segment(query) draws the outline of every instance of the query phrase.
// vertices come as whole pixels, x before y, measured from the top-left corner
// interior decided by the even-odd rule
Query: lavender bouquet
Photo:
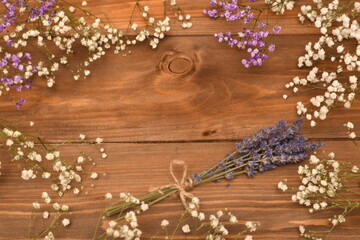
[[[251,137],[249,137],[236,144],[236,150],[212,167],[200,173],[196,173],[191,177],[187,177],[187,166],[185,162],[176,160],[172,161],[170,165],[170,172],[175,182],[171,184],[152,189],[149,193],[138,199],[124,193],[122,198],[125,202],[119,202],[104,210],[103,216],[117,216],[114,221],[117,223],[123,220],[130,221],[130,216],[145,211],[152,205],[174,194],[178,193],[185,208],[192,216],[197,214],[198,199],[188,191],[193,188],[204,183],[218,181],[222,179],[232,180],[236,175],[245,174],[252,177],[259,173],[276,168],[278,166],[294,163],[298,163],[305,159],[317,148],[323,144],[308,141],[308,137],[296,136],[301,128],[302,119],[294,121],[292,125],[287,125],[285,121],[280,121],[274,126],[262,129]],[[181,180],[177,179],[173,172],[174,165],[179,165],[183,167],[183,174]],[[98,236],[95,235],[94,239],[101,240],[108,237],[114,232],[105,232]]]

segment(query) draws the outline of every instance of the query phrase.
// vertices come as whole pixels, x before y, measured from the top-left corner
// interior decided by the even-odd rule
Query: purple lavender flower
[[[317,148],[323,144],[319,142],[309,142],[307,137],[297,136],[297,135],[301,128],[302,118],[295,121],[291,125],[287,125],[285,121],[280,121],[274,126],[263,129],[249,137],[236,144],[236,150],[233,154],[229,155],[212,168],[203,172],[200,174],[195,174],[193,180],[198,183],[209,179],[214,180],[218,180],[222,178],[231,179],[237,174],[244,173],[251,177],[255,176],[258,173],[273,169],[279,166],[294,163],[298,163],[306,159]]]

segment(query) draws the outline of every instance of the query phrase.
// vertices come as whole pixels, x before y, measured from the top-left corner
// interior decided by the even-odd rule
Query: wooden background
[[[156,50],[151,50],[149,46],[141,45],[132,48],[133,54],[127,57],[115,56],[110,53],[91,68],[92,74],[88,79],[75,82],[66,71],[58,75],[56,86],[47,89],[45,82],[38,79],[32,91],[28,93],[29,101],[19,112],[4,97],[0,104],[1,118],[17,122],[26,131],[42,136],[49,142],[58,143],[71,139],[78,139],[78,134],[83,133],[89,138],[103,137],[106,141],[103,145],[109,156],[106,160],[97,160],[98,166],[94,169],[101,174],[98,180],[85,182],[88,194],[82,193],[76,197],[69,195],[58,201],[71,204],[71,227],[67,231],[55,230],[57,239],[91,239],[99,211],[106,206],[104,194],[111,191],[116,197],[119,192],[128,191],[139,197],[152,187],[172,182],[168,169],[170,160],[177,159],[187,161],[191,172],[200,171],[211,166],[233,150],[236,142],[262,128],[272,125],[281,119],[291,121],[296,119],[295,105],[298,100],[306,101],[314,92],[293,95],[286,101],[281,98],[284,93],[290,94],[283,86],[297,75],[303,76],[307,70],[297,70],[297,57],[303,54],[306,42],[317,40],[317,29],[299,24],[296,17],[299,8],[282,16],[270,15],[272,24],[278,22],[283,28],[280,36],[273,38],[277,48],[263,67],[246,69],[240,64],[244,54],[217,42],[212,33],[228,30],[239,30],[241,25],[220,20],[214,21],[202,15],[202,9],[208,7],[208,0],[178,0],[179,5],[193,16],[193,28],[184,31],[175,22],[169,34]],[[226,187],[227,182],[213,183],[198,187],[192,192],[202,200],[201,208],[208,214],[227,207],[243,221],[260,220],[263,226],[254,234],[254,239],[269,239],[278,240],[299,239],[297,225],[317,225],[319,229],[328,224],[327,218],[339,212],[329,212],[311,215],[303,208],[291,202],[291,193],[281,193],[275,185],[286,177],[294,186],[298,181],[296,172],[297,166],[293,165],[266,172],[251,179],[241,176],[230,182],[230,187]],[[51,191],[47,183],[40,180],[26,182],[20,179],[20,171],[15,164],[8,163],[9,155],[1,148],[2,175],[0,179],[0,239],[26,239],[31,211],[31,203],[39,199],[42,191]],[[326,144],[319,152],[335,152],[338,159],[358,162],[359,151],[347,137],[346,129],[341,125],[350,120],[359,126],[360,108],[355,104],[351,110],[338,109],[332,112],[327,120],[315,128],[305,126],[302,133]],[[139,219],[146,240],[155,234],[163,218],[169,219],[173,227],[183,210],[179,199],[168,199],[150,210]],[[122,0],[90,0],[87,7],[106,12],[118,27],[126,27],[134,1]],[[327,239],[346,240],[360,240],[359,213],[358,209]],[[99,157],[97,148],[75,144],[65,144],[60,147],[66,157],[75,160],[82,149]],[[149,1],[150,8],[157,16],[161,16],[163,10],[161,0]],[[195,239],[194,235],[187,237],[176,234],[176,239]],[[38,221],[31,231],[36,232],[41,225]],[[28,121],[36,121],[33,128],[28,127]]]

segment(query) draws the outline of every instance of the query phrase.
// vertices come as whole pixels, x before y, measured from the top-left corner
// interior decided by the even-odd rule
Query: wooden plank
[[[193,0],[195,1],[178,0],[177,3],[183,11],[191,15],[192,19],[193,27],[185,30],[181,28],[179,22],[175,20],[174,13],[173,11],[168,11],[167,16],[173,19],[171,20],[172,26],[169,35],[212,35],[218,32],[224,32],[229,30],[235,33],[243,28],[243,25],[241,21],[231,22],[227,22],[223,19],[214,20],[203,14],[203,9],[211,9],[209,3],[211,1],[203,0]],[[84,8],[91,11],[96,15],[105,20],[105,15],[108,16],[113,24],[121,29],[126,29],[136,1],[131,1],[127,0],[123,1],[111,0],[103,1],[89,0],[88,5]],[[268,15],[270,25],[280,24],[283,28],[281,34],[301,35],[308,34],[319,34],[319,30],[314,27],[308,27],[309,24],[301,25],[298,19],[297,15],[300,11],[300,6],[306,4],[311,4],[312,1],[307,0],[301,2],[301,4],[298,3],[292,11],[288,11],[283,15],[277,15],[271,12],[269,15],[264,12],[259,19],[266,23],[266,19]],[[150,14],[158,18],[162,18],[164,14],[163,0],[152,0],[150,1],[140,1],[141,4],[150,6]],[[265,8],[264,1],[258,1],[253,3],[245,2],[254,8],[260,9]],[[141,24],[143,20],[140,19],[136,11],[134,19],[137,23]],[[79,1],[70,1],[77,5]],[[255,9],[253,13],[257,14],[258,13]]]
[[[188,163],[190,172],[198,172],[209,167],[224,157],[225,154],[233,151],[233,143],[178,143],[156,144],[103,144],[109,156],[106,160],[96,160],[98,165],[95,169],[100,174],[98,180],[90,180],[84,176],[84,183],[87,194],[83,191],[80,195],[75,197],[70,193],[59,200],[53,196],[53,202],[58,201],[63,204],[69,204],[71,212],[71,225],[66,231],[62,228],[55,231],[57,238],[70,240],[91,239],[99,211],[107,205],[103,197],[106,192],[112,192],[116,198],[119,192],[128,191],[138,197],[147,192],[148,188],[164,185],[172,182],[168,169],[169,163],[172,159],[184,160]],[[197,187],[192,192],[201,199],[201,209],[209,214],[226,207],[242,221],[251,220],[258,220],[263,224],[254,235],[254,239],[263,240],[271,239],[280,240],[299,239],[297,226],[301,224],[306,225],[318,225],[320,228],[328,223],[327,218],[338,212],[332,211],[310,215],[306,209],[290,201],[291,192],[282,193],[276,186],[280,180],[287,178],[290,185],[296,186],[299,181],[297,175],[297,165],[290,165],[257,175],[254,179],[240,176],[229,182],[211,183]],[[12,239],[21,240],[26,238],[31,210],[31,203],[36,200],[40,200],[40,194],[44,191],[51,193],[48,182],[43,180],[25,181],[21,180],[16,165],[12,163],[8,164],[6,160],[6,152],[1,147],[2,175],[0,179],[0,239]],[[164,201],[151,209],[145,214],[139,217],[140,227],[144,233],[144,239],[150,239],[160,228],[161,219],[168,218],[173,228],[183,210],[179,199],[173,198]],[[336,159],[358,163],[358,150],[350,141],[326,141],[324,147],[318,152],[324,156],[323,150],[327,152],[334,151],[336,155]],[[359,240],[360,230],[358,224],[360,219],[359,208],[347,218],[345,222],[326,239]],[[95,148],[89,146],[65,145],[60,148],[65,159],[75,159],[81,150],[90,153],[98,159],[99,153]],[[41,226],[41,221],[36,221],[31,231],[39,230]],[[185,239],[182,235],[176,234],[176,239]],[[186,239],[195,239],[192,235]],[[230,183],[230,187],[226,187],[226,183]],[[93,189],[89,184],[94,184]],[[235,239],[234,235],[229,239]]]
[[[305,76],[307,69],[296,69],[297,57],[304,53],[304,45],[309,41],[314,41],[317,36],[282,36],[274,39],[278,49],[261,68],[244,68],[241,63],[244,53],[218,43],[211,36],[169,37],[154,51],[143,45],[137,46],[133,55],[126,57],[108,55],[92,66],[92,75],[86,80],[74,81],[68,71],[60,71],[54,88],[47,88],[44,80],[35,79],[33,90],[26,93],[29,100],[19,112],[14,105],[3,98],[0,104],[1,117],[14,122],[35,121],[34,132],[51,140],[62,141],[76,138],[80,132],[92,137],[104,137],[106,141],[117,142],[170,141],[204,141],[238,139],[243,138],[282,119],[291,121],[297,118],[295,107],[297,101],[305,101],[322,92],[307,91],[295,96],[283,86],[295,76]],[[346,129],[341,125],[349,120],[360,125],[359,107],[355,104],[352,109],[337,109],[330,114],[328,119],[315,128],[305,127],[303,134],[309,137],[324,138],[347,138]],[[290,98],[286,100],[282,99],[283,93],[290,94]],[[79,50],[76,53],[79,59],[83,53]]]

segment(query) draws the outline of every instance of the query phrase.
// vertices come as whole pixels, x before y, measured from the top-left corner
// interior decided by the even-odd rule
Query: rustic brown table
[[[304,47],[307,42],[317,40],[317,29],[297,23],[297,9],[282,16],[270,15],[270,21],[279,23],[283,28],[280,36],[273,38],[278,48],[261,68],[244,68],[241,63],[243,53],[218,43],[212,35],[216,32],[239,29],[239,25],[221,20],[214,21],[202,15],[202,10],[208,6],[208,1],[195,0],[191,1],[178,1],[179,5],[193,16],[193,28],[184,31],[175,23],[167,38],[154,51],[144,44],[134,47],[131,55],[124,57],[110,53],[92,67],[92,76],[85,80],[74,81],[69,72],[63,71],[58,76],[56,84],[53,88],[47,88],[44,80],[36,79],[33,90],[26,94],[30,100],[19,111],[6,100],[0,102],[1,118],[18,122],[20,127],[44,137],[48,142],[59,143],[71,139],[77,139],[80,132],[90,138],[103,137],[108,158],[97,161],[96,171],[101,174],[98,180],[85,184],[87,189],[78,196],[66,195],[63,202],[71,205],[71,226],[67,231],[55,230],[57,239],[91,239],[99,211],[105,206],[104,194],[111,191],[116,197],[119,192],[128,191],[137,196],[145,194],[149,187],[172,183],[168,168],[170,160],[177,159],[187,161],[191,172],[200,171],[212,165],[232,151],[236,142],[262,128],[272,125],[281,119],[291,121],[296,119],[295,105],[298,100],[306,101],[313,93],[292,94],[286,101],[281,98],[284,93],[289,94],[284,85],[297,75],[303,75],[307,72],[296,67],[298,56],[304,53]],[[311,215],[308,210],[290,202],[291,193],[281,193],[276,186],[280,180],[287,178],[290,184],[298,183],[297,166],[291,165],[261,174],[252,179],[242,175],[230,182],[211,183],[197,188],[192,192],[201,199],[203,210],[208,213],[227,207],[242,220],[259,220],[263,225],[254,235],[254,239],[265,240],[269,239],[278,240],[299,239],[297,225],[328,225],[328,217],[338,212],[329,212]],[[3,164],[8,158],[6,151],[1,147],[0,154],[3,167],[0,179],[0,239],[27,239],[28,225],[31,213],[31,203],[39,199],[42,191],[50,191],[48,184],[40,180],[24,182],[21,178],[16,164]],[[359,151],[347,137],[346,129],[340,125],[350,120],[359,126],[360,108],[355,104],[352,109],[337,109],[330,114],[328,119],[315,128],[310,128],[307,122],[302,132],[306,136],[326,143],[318,153],[334,151],[338,159],[359,162]],[[161,220],[165,218],[172,223],[176,222],[183,210],[180,200],[173,197],[152,208],[139,219],[145,239],[150,239],[160,227]],[[106,12],[117,26],[125,28],[134,2],[110,0],[102,1],[90,0],[87,7]],[[341,226],[327,239],[338,240],[360,240],[359,210],[353,212]],[[95,155],[100,155],[95,148],[72,143],[60,145],[63,155],[75,160],[81,148]],[[160,16],[163,10],[161,1],[155,0],[149,2],[151,9]],[[30,129],[27,124],[31,119],[36,125]],[[175,239],[185,239],[182,235],[176,234]],[[186,239],[195,239],[194,235]]]

